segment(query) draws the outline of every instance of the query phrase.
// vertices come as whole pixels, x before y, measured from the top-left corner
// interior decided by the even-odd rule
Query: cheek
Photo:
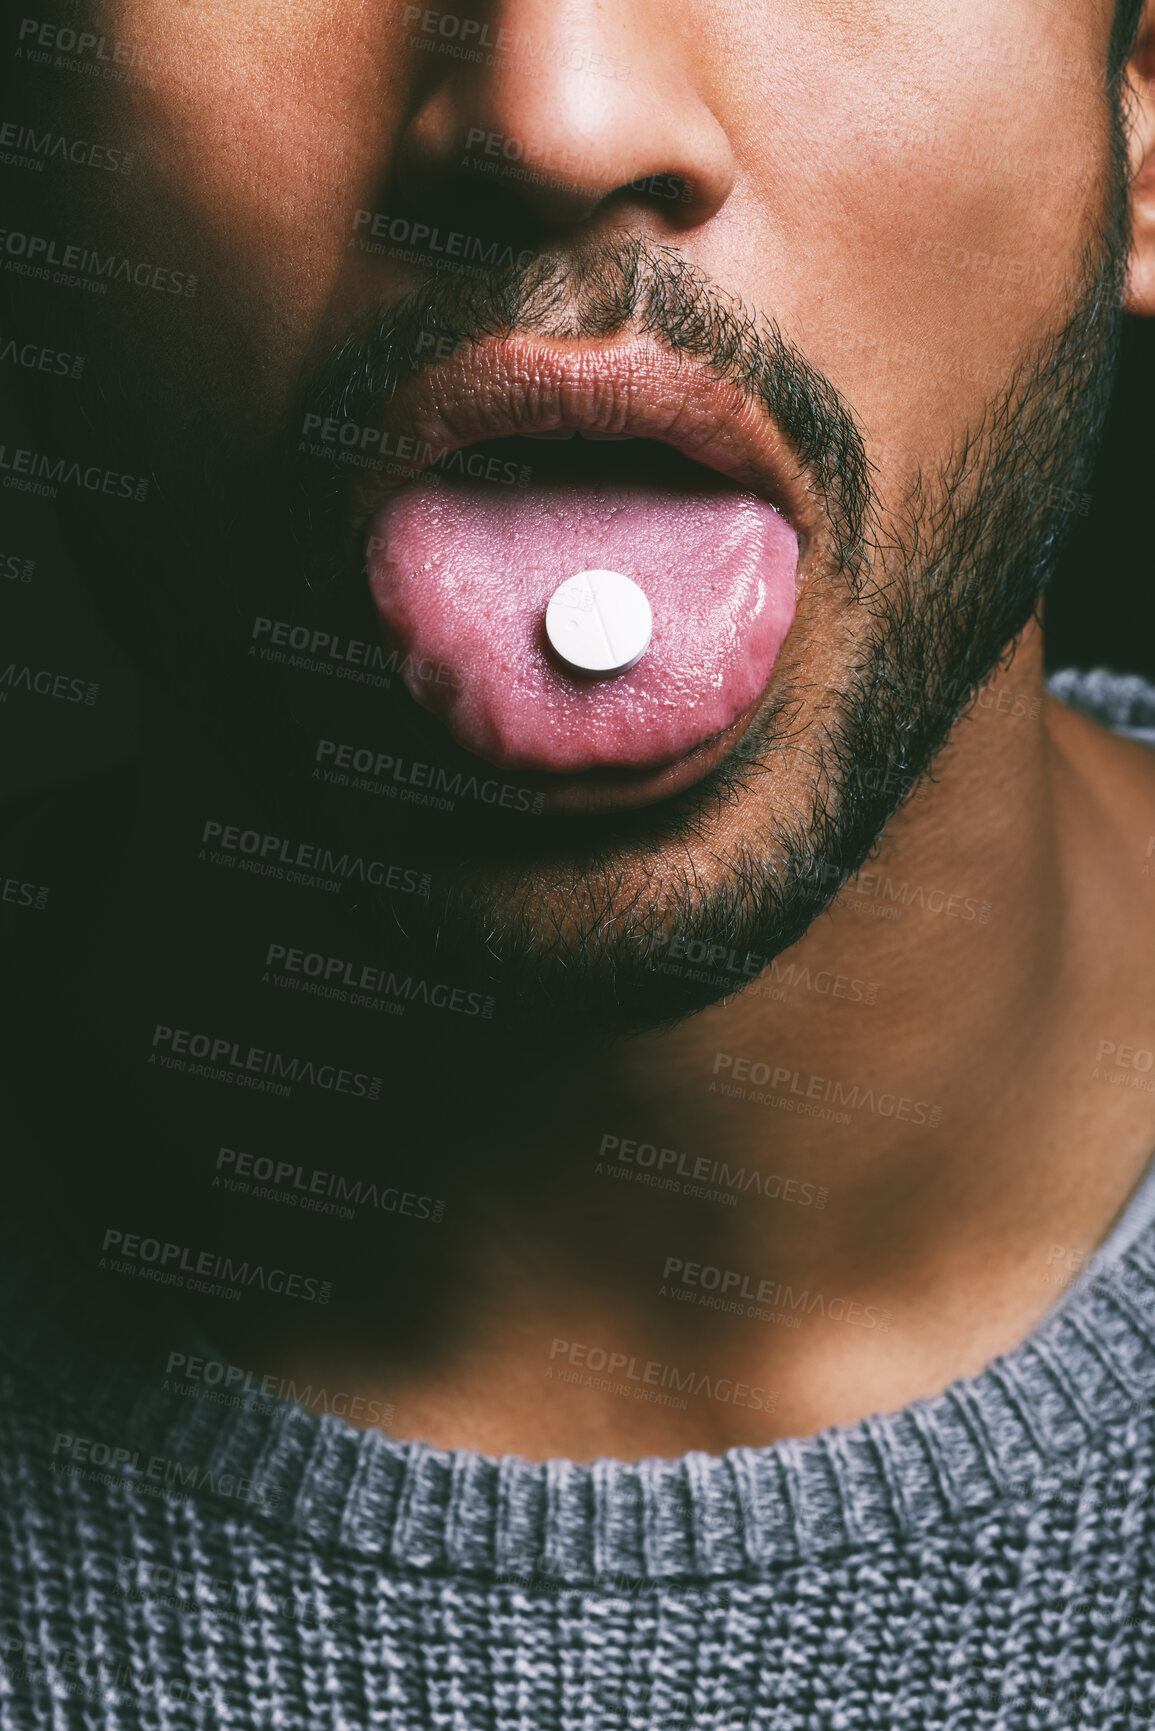
[[[796,48],[789,81],[775,74],[772,53],[760,67],[769,100],[749,110],[743,142],[744,191],[720,224],[709,267],[726,284],[769,312],[847,399],[865,429],[881,495],[900,494],[914,457],[944,460],[959,429],[976,422],[1027,349],[1061,325],[1082,279],[1082,254],[1109,197],[1110,113],[1098,40],[1085,15],[1000,0],[1000,5],[911,10],[900,5],[849,45],[811,33],[815,51],[800,65]]]
[[[143,59],[140,79],[85,93],[91,127],[133,153],[133,173],[110,202],[92,203],[97,188],[61,186],[64,214],[131,254],[167,249],[198,277],[198,298],[175,325],[150,332],[160,308],[137,307],[135,343],[173,344],[241,420],[271,430],[296,382],[300,358],[326,319],[347,322],[355,293],[348,249],[358,207],[376,207],[402,109],[400,55],[391,47],[401,9],[349,3],[336,30],[329,0],[297,0],[271,8],[229,3],[180,7],[167,0],[108,7],[100,26],[110,37],[137,45]]]

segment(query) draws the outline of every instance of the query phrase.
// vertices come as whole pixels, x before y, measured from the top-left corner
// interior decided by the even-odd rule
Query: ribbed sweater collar
[[[262,1401],[257,1412],[192,1400],[163,1388],[166,1356],[175,1349],[213,1353],[167,1295],[156,1289],[144,1323],[142,1290],[122,1291],[45,1265],[42,1255],[14,1244],[3,1247],[4,1354],[42,1393],[59,1427],[254,1481],[274,1496],[275,1509],[252,1514],[310,1545],[348,1551],[387,1569],[485,1577],[510,1574],[577,1586],[755,1577],[794,1562],[856,1548],[897,1544],[971,1516],[1002,1498],[1030,1502],[1047,1490],[1078,1483],[1089,1450],[1118,1440],[1151,1400],[1155,1381],[1155,1228],[1149,1228],[1117,1264],[1057,1307],[1021,1345],[940,1394],[887,1415],[768,1446],[637,1462],[495,1459],[393,1439],[283,1400]]]
[[[748,1578],[812,1557],[909,1540],[967,1519],[1005,1498],[1028,1503],[1053,1488],[1073,1496],[1092,1450],[1122,1446],[1130,1424],[1147,1423],[1155,1392],[1155,1224],[1103,1275],[1080,1284],[1018,1347],[936,1397],[860,1423],[765,1447],[631,1463],[499,1460],[389,1438],[285,1401],[262,1401],[258,1412],[191,1401],[162,1387],[168,1352],[214,1353],[162,1291],[92,1285],[62,1254],[52,1258],[21,1229],[0,1244],[1,1352],[63,1427],[259,1484],[276,1495],[276,1511],[252,1514],[313,1546],[332,1547],[397,1570],[479,1577],[514,1574],[578,1585]],[[1155,745],[1155,688],[1139,679],[1067,670],[1048,682],[1060,699]]]

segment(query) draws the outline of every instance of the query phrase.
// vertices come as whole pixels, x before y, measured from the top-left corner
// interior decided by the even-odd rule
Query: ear
[[[1137,40],[1125,74],[1130,88],[1130,121],[1129,134],[1131,181],[1130,192],[1132,247],[1125,304],[1127,312],[1141,316],[1155,316],[1155,3],[1151,0],[1144,8]]]

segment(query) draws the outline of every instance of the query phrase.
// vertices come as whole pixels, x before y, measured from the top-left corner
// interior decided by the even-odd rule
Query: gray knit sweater
[[[494,1461],[355,1430],[312,1396],[292,1401],[204,1376],[191,1385],[170,1367],[216,1355],[159,1287],[150,1306],[45,1261],[23,1233],[4,1249],[0,1445],[0,1726],[298,1731],[747,1731],[908,1731],[1155,1726],[1155,1241],[1149,1184],[1105,1248],[1102,1266],[1063,1297],[1026,1343],[938,1397],[810,1439],[639,1464]],[[1151,689],[1115,720],[1138,733],[1155,721]],[[1095,708],[1069,681],[1064,698]]]

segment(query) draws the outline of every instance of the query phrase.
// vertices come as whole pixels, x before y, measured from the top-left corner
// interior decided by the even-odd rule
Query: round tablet
[[[625,672],[639,661],[649,645],[652,629],[652,611],[644,592],[627,576],[608,570],[584,570],[569,578],[556,589],[546,608],[545,625],[550,644],[568,668],[586,674],[607,676]]]

